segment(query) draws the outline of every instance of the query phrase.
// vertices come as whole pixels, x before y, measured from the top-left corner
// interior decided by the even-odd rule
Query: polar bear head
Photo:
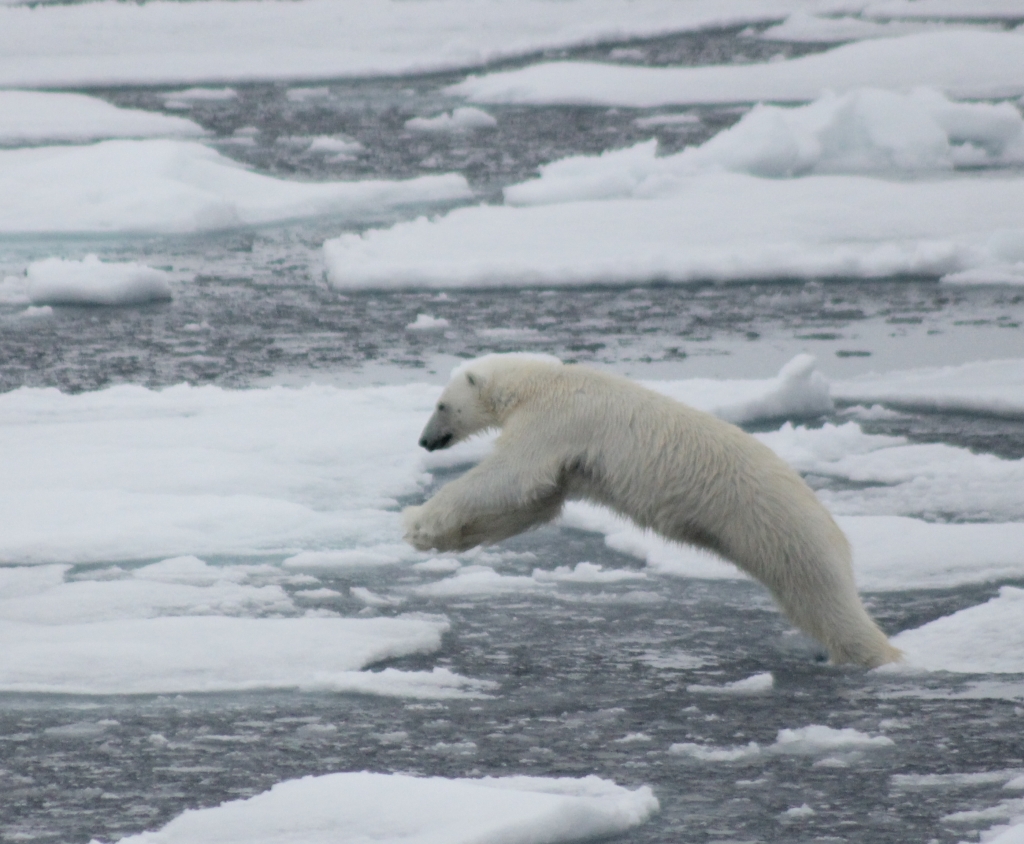
[[[429,451],[447,448],[479,432],[500,426],[503,422],[501,411],[505,403],[495,390],[496,384],[503,383],[508,386],[508,376],[538,363],[548,366],[562,364],[557,358],[548,355],[521,353],[487,355],[464,363],[454,369],[451,377],[421,435],[419,445]]]

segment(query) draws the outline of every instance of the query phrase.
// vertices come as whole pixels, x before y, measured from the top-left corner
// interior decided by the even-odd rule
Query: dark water
[[[1024,769],[1024,677],[1004,677],[990,697],[969,696],[977,678],[936,674],[903,679],[823,666],[812,645],[792,635],[761,589],[751,584],[652,577],[638,586],[563,586],[553,595],[407,602],[402,609],[444,612],[453,625],[439,654],[390,663],[408,669],[442,666],[500,684],[492,699],[432,703],[363,696],[287,693],[86,698],[0,695],[0,839],[74,844],[157,828],[183,811],[257,793],[286,778],[351,769],[466,777],[484,774],[598,775],[626,785],[650,784],[661,801],[661,814],[618,840],[634,842],[776,841],[947,842],[977,838],[972,825],[942,820],[951,811],[986,808],[1012,796],[997,784],[910,788],[893,775]],[[184,381],[238,387],[315,378],[357,383],[422,375],[439,381],[452,359],[526,347],[647,377],[764,377],[799,351],[813,351],[828,374],[1022,355],[1024,297],[1010,289],[942,287],[932,279],[553,290],[341,293],[324,284],[318,249],[325,238],[423,211],[409,208],[378,219],[327,220],[188,238],[22,239],[2,244],[0,271],[17,274],[31,260],[54,255],[145,261],[195,280],[178,282],[171,303],[131,308],[55,308],[51,316],[25,317],[22,305],[0,304],[0,391],[27,385],[83,391],[123,382],[159,387]],[[742,109],[695,109],[696,122],[644,131],[633,121],[646,110],[494,108],[498,129],[453,136],[408,133],[404,121],[453,107],[440,90],[459,75],[309,83],[320,92],[288,96],[298,86],[240,85],[237,100],[196,102],[187,114],[216,133],[220,150],[267,173],[314,180],[462,171],[483,200],[560,156],[620,147],[655,136],[667,151],[698,143],[739,118]],[[770,746],[778,730],[812,724],[888,735],[895,744],[820,766],[823,756],[764,755],[744,763],[701,762],[667,751],[674,742]],[[757,43],[732,30],[576,50],[571,56],[653,64],[749,61],[822,47]],[[985,417],[920,413],[863,424],[864,429],[948,443],[1015,459],[1024,456],[1021,423]],[[889,633],[913,627],[994,596],[998,583],[958,589],[869,595],[874,614]],[[504,574],[589,561],[620,567],[637,566],[590,535],[549,527],[508,544],[536,557],[501,567]],[[359,141],[364,150],[345,162],[311,154],[288,138],[338,133]],[[776,677],[773,691],[749,697],[688,691],[693,684],[716,685],[767,671]],[[166,88],[95,91],[117,104],[164,109]],[[442,332],[408,331],[419,312],[450,321]],[[387,592],[393,572],[368,582],[364,571],[358,584]],[[798,819],[781,814],[806,803],[815,814]],[[230,135],[253,126],[252,143],[235,143]],[[346,592],[347,580],[322,577],[323,585]],[[341,598],[335,610],[356,612],[355,599]]]
[[[978,678],[934,674],[908,679],[824,666],[812,644],[792,635],[762,590],[754,584],[664,578],[612,587],[569,586],[550,596],[490,596],[481,599],[411,600],[402,609],[446,613],[453,625],[439,654],[390,662],[408,670],[439,666],[499,684],[492,699],[410,703],[387,698],[286,692],[162,697],[84,698],[20,695],[0,696],[0,836],[10,841],[73,842],[104,840],[164,824],[187,808],[203,807],[261,792],[283,779],[336,771],[365,770],[455,777],[484,775],[601,776],[629,786],[650,784],[661,802],[661,813],[618,840],[634,842],[762,841],[953,842],[971,836],[971,825],[941,820],[950,812],[988,807],[1012,795],[999,784],[906,789],[892,775],[1024,769],[1024,682],[1010,677],[1008,699],[954,699]],[[837,754],[771,755],[740,763],[698,761],[668,751],[673,743],[771,746],[778,730],[814,724],[887,735],[895,744],[821,762]],[[888,631],[911,627],[990,598],[996,589],[981,585],[960,590],[871,595],[873,611]],[[607,550],[594,535],[548,528],[511,543],[537,557],[501,567],[507,574],[587,560],[621,567],[635,564]],[[692,684],[717,685],[765,671],[774,673],[775,689],[752,697],[689,691]],[[816,814],[794,820],[781,813],[806,803]],[[395,582],[382,574],[371,589],[394,589]],[[347,580],[324,578],[324,585],[344,591]]]

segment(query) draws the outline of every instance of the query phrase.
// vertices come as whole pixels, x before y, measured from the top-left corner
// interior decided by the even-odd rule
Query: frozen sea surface
[[[500,203],[504,188],[534,179],[544,165],[657,140],[659,159],[706,142],[750,114],[750,102],[645,108],[478,103],[482,116],[451,92],[468,76],[565,61],[659,68],[757,65],[822,53],[841,41],[969,29],[1005,46],[1024,15],[1014,4],[922,0],[818,17],[822,4],[779,4],[773,17],[738,4],[694,5],[693,20],[727,19],[727,29],[669,32],[653,2],[647,30],[561,30],[554,46],[527,26],[516,50],[504,51],[501,26],[471,42],[447,56],[421,38],[435,75],[259,81],[266,59],[208,85],[177,74],[181,82],[67,90],[92,97],[89,131],[67,124],[50,95],[18,95],[21,123],[0,135],[5,152],[104,138],[123,145],[178,129],[264,177],[307,183],[461,175],[470,189],[387,206],[351,205],[258,227],[234,224],[188,235],[53,233],[5,235],[0,247],[0,383],[8,504],[1,546],[9,564],[0,569],[0,635],[12,637],[5,659],[23,659],[24,692],[5,674],[0,711],[0,839],[48,844],[86,844],[159,829],[186,812],[260,794],[289,779],[354,771],[439,777],[597,777],[631,790],[650,785],[661,811],[615,839],[633,842],[960,842],[1024,817],[1024,684],[1018,635],[1024,555],[1007,546],[1021,534],[1023,295],[1019,286],[940,284],[939,274],[866,280],[840,276],[708,284],[353,291],[328,285],[323,242],[482,202]],[[418,555],[398,543],[396,508],[420,500],[480,456],[481,448],[426,462],[415,450],[415,436],[452,364],[480,353],[532,350],[621,372],[663,389],[712,399],[774,375],[801,352],[814,355],[835,403],[736,418],[801,468],[869,559],[860,568],[867,603],[884,629],[946,670],[867,673],[824,665],[816,646],[792,632],[763,590],[718,562],[692,560],[585,511],[489,550],[456,558]],[[120,307],[59,304],[53,280],[84,271],[111,302],[147,298],[134,277],[159,278],[158,301]],[[90,76],[41,26],[30,25],[39,64],[11,60],[5,72]],[[1019,179],[1019,162],[961,148],[941,180]],[[176,647],[150,647],[163,668],[147,678],[126,668],[162,629]],[[1006,279],[1020,281],[1019,236],[1003,236]],[[68,665],[69,652],[108,642],[93,666]],[[200,646],[215,628],[232,670]],[[103,103],[181,122],[129,120]],[[95,3],[99,15],[128,18],[131,8]],[[89,22],[89,3],[54,11]],[[132,180],[124,180],[117,199],[130,209]],[[750,81],[759,68],[724,75]],[[905,172],[894,181],[934,178]]]

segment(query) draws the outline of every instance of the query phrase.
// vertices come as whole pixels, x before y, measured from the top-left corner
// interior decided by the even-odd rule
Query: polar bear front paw
[[[437,537],[434,531],[430,530],[427,519],[423,516],[424,506],[411,506],[404,509],[403,514],[403,521],[405,529],[404,540],[418,550],[425,551],[437,548]]]
[[[404,539],[418,550],[464,551],[479,543],[480,539],[468,539],[467,534],[467,527],[447,518],[428,502],[424,505],[407,507],[403,512],[405,531]]]

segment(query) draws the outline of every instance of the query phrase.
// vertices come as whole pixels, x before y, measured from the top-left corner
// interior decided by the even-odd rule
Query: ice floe
[[[656,143],[651,141],[594,156],[574,156],[540,166],[540,177],[504,189],[505,200],[513,206],[623,197],[651,198],[684,188],[686,176],[722,170],[769,177],[786,177],[811,173],[863,172],[892,173],[952,169],[957,163],[975,165],[1024,162],[1024,118],[1013,104],[955,103],[933,89],[919,88],[906,95],[881,89],[861,88],[839,96],[829,93],[809,105],[792,107],[758,105],[732,126],[702,144],[672,155],[658,156]]]
[[[866,374],[849,380],[832,381],[831,396],[847,402],[882,403],[892,407],[932,411],[957,412],[1019,418],[1024,418],[1024,358],[975,362],[954,366]],[[1024,247],[1024,231],[1020,239]]]
[[[0,144],[35,143],[45,141],[82,141],[107,138],[194,137],[206,134],[205,130],[191,120],[141,110],[116,107],[100,99],[82,94],[9,90],[0,92]]]
[[[756,742],[751,742],[744,746],[730,747],[719,747],[695,743],[678,743],[670,746],[669,752],[701,761],[750,763],[774,755],[809,756],[823,756],[837,752],[846,754],[847,760],[859,758],[863,751],[890,747],[894,745],[893,740],[885,736],[872,736],[852,728],[837,729],[822,725],[810,725],[802,728],[779,730],[774,745],[763,746]]]
[[[619,594],[620,588],[659,574],[707,578],[740,578],[736,568],[709,554],[669,543],[591,504],[568,504],[560,525],[604,533],[608,546],[646,562],[645,571],[604,567],[585,562],[552,570],[502,571],[502,557],[488,552],[429,558],[402,544],[399,500],[423,491],[435,469],[472,463],[487,453],[489,440],[477,440],[440,459],[417,449],[417,435],[441,388],[434,384],[346,389],[324,386],[235,390],[181,386],[158,391],[126,385],[77,395],[25,388],[0,395],[0,469],[5,479],[0,502],[0,620],[27,664],[47,665],[71,641],[91,642],[97,649],[151,621],[174,626],[182,637],[200,636],[202,625],[224,623],[229,651],[247,623],[296,622],[281,628],[297,648],[306,646],[304,622],[332,621],[337,607],[394,608],[417,596],[435,601],[515,593],[575,600],[609,589],[608,600],[654,600],[655,592]],[[756,435],[811,479],[852,541],[857,582],[865,591],[935,588],[1019,579],[1024,573],[1023,461],[865,432],[856,422],[809,427],[789,423]],[[828,383],[805,355],[789,363],[776,378],[753,381],[647,382],[654,388],[736,421],[750,422],[827,412],[831,406]],[[942,397],[973,396],[973,412],[1014,391],[1020,362],[997,361],[949,370],[912,370],[855,381],[871,400],[910,394],[926,408]],[[988,610],[956,616],[902,636],[945,636],[945,622],[978,665],[1002,665],[998,641],[977,619],[1019,615],[1017,591],[1008,586]],[[153,675],[141,674],[135,686],[108,666],[97,672],[95,687],[71,672],[77,689],[155,689]],[[395,590],[357,579],[346,593],[320,577],[374,576],[398,566],[414,575]],[[410,677],[376,673],[332,677],[329,688],[400,687]],[[319,682],[297,663],[294,675],[271,665],[263,675],[222,680],[305,686]],[[215,565],[191,555],[245,555],[246,565]],[[188,686],[173,660],[164,665],[170,685]],[[966,670],[950,656],[939,668]],[[947,513],[975,520],[947,524]],[[71,564],[92,564],[87,571],[71,573]],[[308,609],[329,617],[296,618]],[[925,644],[922,652],[958,651]],[[26,678],[43,689],[47,677]]]
[[[405,181],[376,180],[311,183],[292,182],[254,173],[198,142],[172,140],[112,140],[86,146],[54,146],[0,151],[0,194],[6,198],[0,208],[0,231],[7,233],[82,232],[192,232],[262,224],[308,216],[378,213],[382,207],[466,198],[471,194],[464,178],[457,175],[426,176]]]
[[[627,4],[611,0],[579,0],[569,3],[522,0],[513,5],[472,0],[440,0],[426,5],[360,0],[340,5],[332,0],[272,3],[254,1],[183,4],[162,2],[131,6],[109,0],[84,5],[16,7],[0,5],[0,86],[68,86],[214,82],[218,84],[247,80],[304,79],[411,74],[480,66],[489,62],[551,49],[652,36],[709,27],[776,21],[799,9],[828,10],[831,3],[812,0],[642,0]]]
[[[783,21],[763,29],[750,31],[748,36],[770,41],[823,43],[856,41],[872,38],[896,37],[918,32],[948,28],[948,20],[908,20],[902,15],[895,15],[895,19],[884,19],[874,20],[869,17],[872,11],[870,7],[864,10],[869,16],[835,15],[815,14],[802,11],[795,12]],[[966,6],[961,6],[961,15],[967,12]],[[907,8],[912,10],[920,3],[915,3]],[[993,13],[988,20],[999,16]],[[1003,8],[1004,14],[1008,14],[1008,9]]]
[[[103,262],[94,253],[80,261],[51,258],[31,263],[27,270],[27,296],[34,305],[50,305],[90,304],[95,305],[125,305],[172,299],[168,272],[136,262]]]
[[[619,834],[646,821],[660,806],[648,786],[630,790],[592,775],[581,779],[518,776],[497,778],[455,779],[361,772],[311,776],[279,783],[268,791],[247,799],[228,802],[214,808],[187,811],[158,831],[121,838],[123,844],[331,844],[370,841],[386,844],[442,842],[473,842],[479,844],[556,844]]]
[[[448,88],[448,93],[479,103],[578,104],[646,108],[665,105],[811,101],[827,90],[843,93],[859,87],[882,87],[900,90],[928,84],[958,98],[984,99],[1018,97],[1024,93],[1019,67],[1024,58],[1024,35],[1018,32],[994,32],[960,29],[862,41],[837,47],[825,52],[782,61],[743,65],[717,65],[681,68],[656,68],[569,61],[536,64],[520,69],[473,76]],[[958,55],[958,62],[948,62],[949,55]]]
[[[434,117],[416,117],[405,122],[405,129],[422,132],[462,132],[497,127],[497,121],[493,116],[482,110],[472,107],[461,107]]]
[[[1019,230],[1024,201],[1024,182],[1018,178],[891,181],[848,175],[814,175],[796,179],[767,179],[743,173],[704,173],[661,185],[666,193],[647,198],[614,198],[636,183],[624,162],[620,174],[600,188],[606,197],[528,207],[488,206],[461,208],[437,219],[422,218],[326,241],[324,251],[330,282],[338,288],[545,286],[810,278],[876,278],[897,275],[938,277],[1000,262],[989,250],[995,232]]]
[[[438,650],[447,622],[414,618],[248,618],[208,615],[51,624],[0,620],[0,690],[82,694],[147,694],[224,691],[263,688],[293,688],[374,693],[378,682],[393,695],[403,683],[409,696],[422,696],[420,678],[400,672],[362,673],[362,668],[385,659]],[[458,696],[466,686],[480,690],[479,683],[448,673],[434,678],[434,691],[425,697]]]
[[[965,609],[912,630],[904,631],[893,638],[893,643],[903,650],[910,665],[927,669],[965,673],[1005,673],[1024,674],[1024,627],[1020,624],[1024,615],[1024,589],[1004,585],[996,597],[983,604]]]

